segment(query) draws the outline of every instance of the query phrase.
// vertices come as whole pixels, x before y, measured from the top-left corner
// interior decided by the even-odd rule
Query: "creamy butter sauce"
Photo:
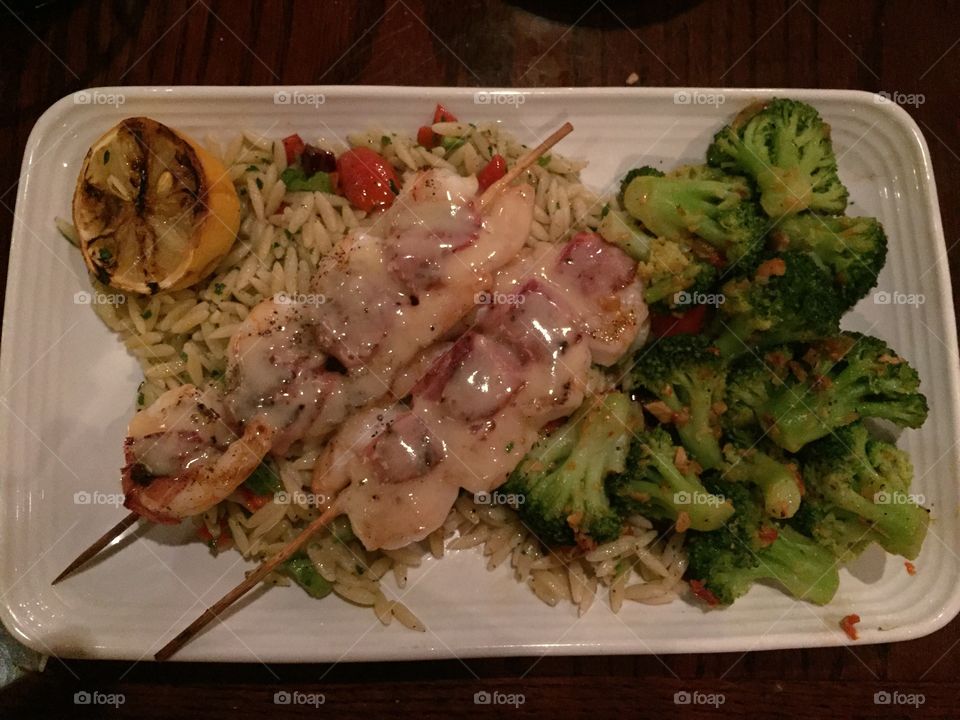
[[[202,512],[228,496],[251,472],[267,452],[284,455],[297,440],[324,437],[357,408],[387,394],[400,371],[453,329],[474,306],[477,293],[491,289],[494,273],[518,253],[528,234],[533,212],[533,192],[527,185],[505,190],[482,216],[473,208],[478,181],[446,171],[421,172],[374,228],[348,237],[325,258],[312,281],[310,301],[298,302],[279,297],[257,304],[230,341],[225,394],[202,407],[193,387],[172,390],[132,420],[128,434],[124,483],[128,506],[161,523]],[[409,480],[446,456],[427,435],[413,439],[414,418],[391,425],[396,413],[385,412],[373,425],[390,431],[363,462],[410,475]],[[411,388],[420,373],[402,379]],[[216,408],[205,414],[201,407]]]
[[[222,419],[225,414],[221,400],[213,393],[204,393],[192,386],[185,386],[178,392],[165,394],[149,408],[135,416],[128,429],[127,450],[143,467],[144,472],[153,476],[176,474],[203,462],[218,459],[228,445],[238,437]]]
[[[317,347],[313,332],[316,323],[313,306],[294,302],[269,300],[255,306],[237,333],[230,339],[225,402],[232,418],[245,424],[255,419],[278,431],[274,452],[284,453],[293,441],[303,436],[319,415],[327,398],[343,380],[342,375],[325,370],[326,357]]]
[[[355,414],[333,439],[316,465],[313,490],[329,495],[342,490],[335,503],[350,517],[354,531],[368,549],[399,547],[423,538],[442,524],[461,487],[473,492],[489,491],[502,484],[548,423],[571,414],[582,402],[591,361],[614,362],[632,343],[646,314],[632,262],[618,249],[589,234],[581,234],[560,248],[536,248],[505,270],[497,285],[506,304],[485,306],[477,312],[476,326],[432,360],[404,403],[377,407]]]
[[[512,294],[532,277],[556,289],[568,303],[580,326],[587,336],[594,362],[601,365],[612,365],[629,350],[648,315],[647,308],[642,296],[643,288],[635,279],[636,265],[628,256],[593,233],[582,232],[563,245],[540,243],[525,251],[497,277],[496,292],[502,295]]]
[[[125,466],[122,471],[122,483],[127,507],[156,522],[175,523],[181,518],[210,507],[224,499],[252,472],[273,445],[272,432],[259,421],[248,423],[239,436],[220,398],[210,390],[201,391],[190,384],[166,392],[153,405],[137,414],[131,422],[125,442]]]

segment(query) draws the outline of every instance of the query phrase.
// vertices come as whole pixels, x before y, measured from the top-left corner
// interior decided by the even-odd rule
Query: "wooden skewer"
[[[86,563],[130,527],[136,523],[140,516],[136,512],[132,512],[123,519],[87,548],[64,570],[52,581],[52,585],[56,584]]]
[[[513,167],[501,178],[488,187],[481,195],[478,204],[478,210],[482,211],[487,204],[504,188],[511,183],[537,161],[542,155],[575,129],[570,122],[566,122],[539,145],[520,158]]]
[[[155,660],[162,661],[168,659],[194,637],[198,632],[259,583],[268,574],[298,551],[310,537],[324,527],[340,513],[335,504],[305,528],[300,534],[278,553],[263,563],[242,582],[225,595],[155,654]],[[573,130],[572,124],[567,122],[536,147],[520,158],[510,171],[484,191],[478,202],[478,210],[482,211],[491,200],[535,162],[548,150]]]
[[[186,644],[201,630],[263,580],[268,574],[298,551],[314,534],[327,525],[339,514],[336,504],[312,522],[293,540],[273,557],[263,563],[242,582],[225,595],[155,654],[155,660],[162,661],[168,659]],[[524,155],[517,162],[505,175],[485,190],[481,195],[478,202],[478,210],[482,211],[498,194],[531,166],[545,153],[573,130],[572,123],[566,122],[535,148]]]
[[[262,581],[264,577],[297,552],[307,541],[312,536],[341,513],[335,505],[311,522],[294,540],[272,557],[263,563],[242,582],[226,594],[155,654],[155,660],[162,661],[168,659],[188,642],[195,635],[230,606]]]

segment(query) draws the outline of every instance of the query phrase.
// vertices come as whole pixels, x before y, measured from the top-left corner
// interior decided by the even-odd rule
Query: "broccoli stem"
[[[801,494],[797,476],[788,466],[759,450],[740,451],[728,445],[725,453],[728,464],[723,477],[732,481],[752,484],[760,488],[763,495],[765,510],[770,517],[783,519],[792,517],[797,511],[801,502]]]
[[[704,468],[710,469],[719,468],[723,463],[723,456],[712,421],[713,411],[710,394],[693,391],[690,395],[688,409],[689,417],[688,422],[677,422],[677,432],[684,446]],[[675,395],[666,401],[668,406],[675,411],[681,410],[683,406]]]
[[[889,553],[913,559],[918,555],[929,524],[929,514],[915,503],[902,491],[884,491],[883,503],[876,502],[876,498],[865,498],[849,486],[836,483],[831,489],[830,499],[835,505],[864,519],[868,524],[864,525],[861,538],[865,539],[869,536],[874,539]]]
[[[757,579],[770,578],[782,584],[794,597],[822,605],[827,604],[834,597],[839,585],[839,577],[836,560],[830,552],[790,527],[781,527],[774,542],[758,552],[759,566],[754,570]]]
[[[858,410],[859,392],[857,386],[862,380],[859,368],[847,368],[832,379],[829,388],[815,393],[805,386],[785,389],[775,394],[765,403],[760,413],[761,419],[778,445],[791,452],[797,452],[808,443],[828,435],[832,429],[849,424],[860,417]],[[893,403],[880,403],[883,408],[897,409]]]
[[[681,473],[671,458],[654,449],[649,457],[665,483],[656,483],[649,481],[636,481],[630,484],[631,493],[641,496],[645,495],[671,519],[677,520],[681,512],[685,512],[689,518],[691,529],[701,531],[715,530],[722,526],[733,513],[734,509],[730,501],[708,492],[695,475],[688,476]]]

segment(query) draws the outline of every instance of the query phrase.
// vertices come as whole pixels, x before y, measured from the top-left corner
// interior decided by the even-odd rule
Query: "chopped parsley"
[[[109,149],[106,149],[103,154],[103,164],[107,164],[109,162],[111,154]]]
[[[606,217],[610,210],[610,208],[609,204],[605,204],[602,209],[600,215],[601,219]]]
[[[259,177],[255,179],[255,181],[257,188],[262,190],[263,188],[263,183],[262,181]]]
[[[281,173],[280,177],[288,191],[319,191],[328,193],[332,192],[333,187],[329,173],[321,171],[308,175],[301,167],[289,167]]]
[[[225,284],[221,282],[214,283],[214,293],[218,295],[222,294],[222,293],[225,288]]]
[[[152,316],[152,310],[148,309],[141,313],[141,315],[142,319],[146,320],[151,318]]]
[[[515,445],[514,441],[509,441],[506,446],[506,453],[510,454],[513,450]]]
[[[551,161],[551,155],[543,155],[538,158],[537,162],[540,167],[547,167]]]
[[[461,147],[466,141],[465,137],[446,136],[441,140],[441,144],[445,151],[449,153]]]
[[[381,144],[386,146],[387,145],[391,145],[392,141],[390,137],[384,134],[381,138]]]
[[[101,263],[109,263],[112,258],[112,253],[109,249],[105,248],[101,248],[99,251],[98,256]]]
[[[276,470],[271,465],[270,461],[263,460],[244,482],[244,486],[251,492],[259,496],[263,496],[274,495],[284,489]]]

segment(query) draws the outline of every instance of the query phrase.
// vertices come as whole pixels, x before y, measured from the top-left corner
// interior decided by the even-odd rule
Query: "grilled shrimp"
[[[171,524],[178,522],[184,517],[201,513],[228,497],[253,471],[271,448],[275,431],[258,419],[241,428],[230,420],[220,398],[211,391],[202,391],[191,384],[165,392],[154,404],[136,414],[130,423],[125,444],[125,466],[121,472],[126,507],[155,522]]]
[[[459,491],[488,492],[502,484],[548,423],[571,414],[582,402],[591,362],[610,364],[634,342],[646,313],[630,259],[618,249],[593,235],[582,234],[535,260],[519,258],[516,266],[503,274],[507,303],[482,307],[474,327],[433,359],[402,402],[369,408],[349,418],[321,455],[314,469],[313,490],[328,495],[337,493],[336,506],[349,516],[354,531],[368,549],[395,548],[422,539],[442,524]]]
[[[481,215],[474,208],[477,180],[433,169],[420,174],[374,229],[349,236],[324,259],[313,280],[312,303],[299,303],[281,297],[265,300],[252,309],[229,343],[226,389],[222,396],[190,386],[172,390],[134,418],[128,432],[123,483],[128,507],[157,522],[170,522],[205,511],[228,496],[248,476],[267,453],[285,454],[295,442],[307,438],[321,438],[341,423],[352,411],[389,392],[394,379],[418,354],[451,330],[473,308],[476,293],[491,288],[495,271],[508,262],[523,246],[532,219],[533,193],[527,185],[508,189]]]

